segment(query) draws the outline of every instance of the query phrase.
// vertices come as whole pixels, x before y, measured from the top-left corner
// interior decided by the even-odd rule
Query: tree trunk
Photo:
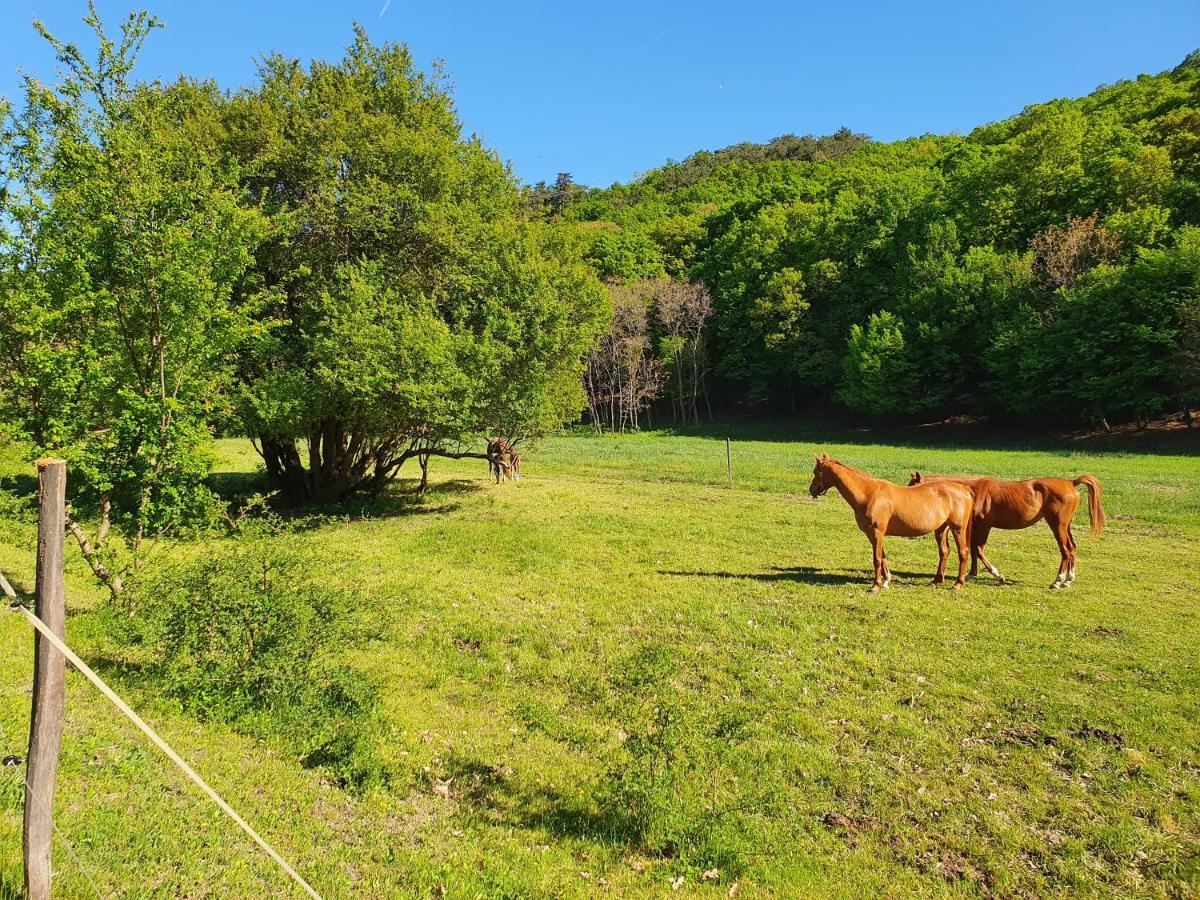
[[[428,479],[429,453],[423,453],[418,455],[418,461],[421,471],[421,475],[418,490],[418,496],[424,496],[427,490],[428,484]]]
[[[416,456],[422,468],[422,492],[426,486],[429,457],[435,456],[458,459],[467,458],[488,459],[486,453],[449,451],[439,447],[419,445],[416,437],[368,438],[358,435],[347,436],[339,422],[321,426],[319,434],[314,430],[312,439],[320,444],[318,449],[309,448],[310,468],[306,470],[294,441],[260,436],[257,449],[264,460],[269,485],[289,505],[340,502],[355,494],[377,495],[395,478],[406,461]]]

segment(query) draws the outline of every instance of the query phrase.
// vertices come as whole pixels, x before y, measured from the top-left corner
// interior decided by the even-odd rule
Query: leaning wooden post
[[[51,862],[55,781],[64,723],[65,659],[44,637],[35,635],[34,676],[24,815],[24,865],[26,894],[32,900],[48,900],[51,896]],[[38,460],[39,502],[35,613],[57,636],[64,637],[65,625],[64,553],[66,465],[62,460]]]
[[[731,443],[728,437],[725,440],[726,447],[727,467],[728,486],[731,490],[734,487],[732,469],[731,456]]]

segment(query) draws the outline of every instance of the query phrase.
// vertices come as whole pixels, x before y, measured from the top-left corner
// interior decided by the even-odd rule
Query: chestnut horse
[[[521,458],[519,453],[507,439],[503,437],[488,440],[486,455],[489,463],[489,475],[494,475],[497,484],[503,481],[520,480],[520,468]]]
[[[1081,501],[1076,487],[1083,485],[1089,489],[1089,515],[1092,534],[1101,534],[1105,525],[1105,515],[1101,502],[1101,482],[1092,475],[1084,474],[1072,480],[1061,478],[1045,478],[1020,481],[1004,481],[985,477],[975,478],[938,475],[926,476],[914,471],[909,485],[949,482],[965,485],[974,490],[976,496],[973,522],[971,578],[976,576],[979,561],[1002,584],[1006,579],[983,553],[991,528],[1024,529],[1044,518],[1052,531],[1060,549],[1061,561],[1053,589],[1070,587],[1075,578],[1076,544],[1070,524]]]
[[[958,549],[959,571],[953,587],[964,585],[969,553],[973,494],[970,488],[950,481],[938,481],[911,487],[903,487],[865,473],[824,454],[820,458],[814,455],[815,465],[809,492],[815,498],[835,487],[854,511],[858,526],[871,541],[874,560],[874,579],[870,592],[876,593],[890,585],[891,576],[884,549],[885,536],[917,537],[933,532],[938,540],[939,564],[932,584],[941,584],[944,580],[949,552],[949,533],[953,534]]]

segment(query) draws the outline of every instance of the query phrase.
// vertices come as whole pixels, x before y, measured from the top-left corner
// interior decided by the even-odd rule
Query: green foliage
[[[373,45],[360,29],[342,61],[309,65],[275,56],[262,63],[260,87],[237,96],[226,109],[231,149],[249,173],[244,183],[271,222],[271,236],[258,248],[254,277],[245,283],[242,303],[264,334],[241,347],[239,404],[244,428],[259,438],[272,484],[294,500],[331,500],[385,485],[408,458],[488,432],[516,437],[536,435],[579,415],[581,363],[602,320],[606,302],[600,284],[579,260],[577,244],[523,217],[520,191],[507,168],[476,140],[465,140],[441,74],[419,72],[406,46]],[[297,440],[308,441],[307,466],[295,449]]]
[[[237,167],[219,151],[221,97],[215,86],[182,80],[170,85],[133,85],[127,80],[138,48],[157,23],[145,15],[130,16],[118,42],[106,38],[93,9],[88,19],[101,46],[95,63],[87,61],[73,45],[64,45],[39,26],[65,66],[64,82],[52,89],[27,78],[24,110],[9,117],[6,127],[7,192],[0,241],[0,407],[35,453],[64,455],[70,463],[76,504],[111,503],[113,517],[138,534],[208,519],[213,501],[204,483],[209,463],[210,424],[221,416],[235,349],[253,329],[231,302],[232,291],[252,262],[252,247],[263,231],[260,216],[241,203]]]
[[[316,557],[274,519],[248,521],[241,537],[214,544],[201,559],[163,566],[147,575],[137,587],[141,598],[134,632],[140,641],[154,648],[157,658],[153,671],[164,693],[178,700],[186,711],[203,719],[232,724],[243,732],[280,743],[307,764],[327,767],[345,783],[359,788],[387,776],[371,745],[375,729],[376,693],[369,677],[342,662],[357,635],[348,593],[316,570]]]
[[[740,808],[731,810],[716,778],[725,766],[721,750],[730,744],[739,724],[707,713],[674,679],[679,665],[663,645],[647,645],[621,660],[612,679],[609,714],[619,730],[620,747],[606,777],[601,803],[627,819],[627,836],[639,849],[654,856],[675,857],[697,871],[716,868],[735,878],[749,862],[744,854],[751,852]]]
[[[914,376],[906,356],[902,321],[888,311],[870,314],[866,328],[856,324],[851,327],[844,364],[845,370],[840,398],[849,408],[875,412],[896,413],[905,409],[913,393]]]
[[[585,259],[603,279],[630,280],[653,279],[665,274],[663,258],[657,244],[647,235],[641,231],[631,227],[612,230],[603,230],[598,233],[587,250]]]
[[[636,182],[582,195],[562,214],[587,233],[603,221],[621,228],[593,244],[606,250],[642,234],[656,244],[667,272],[705,281],[715,298],[713,357],[728,400],[837,400],[865,413],[914,415],[992,412],[1008,415],[1133,419],[1196,402],[1166,361],[1188,368],[1193,327],[1145,297],[1157,292],[1168,309],[1180,309],[1175,276],[1142,263],[1143,252],[1179,246],[1182,228],[1200,223],[1200,71],[1192,61],[1164,73],[1103,87],[1087,97],[1035,105],[1009,119],[978,128],[966,137],[927,137],[880,145],[843,132],[822,140],[789,139],[701,154],[650,172]],[[1131,394],[1113,390],[1118,376],[1105,376],[1104,365],[1128,366],[1137,387]],[[627,277],[607,252],[592,259],[603,274]],[[1045,278],[1047,261],[1062,281]],[[1099,265],[1114,271],[1088,276]]]

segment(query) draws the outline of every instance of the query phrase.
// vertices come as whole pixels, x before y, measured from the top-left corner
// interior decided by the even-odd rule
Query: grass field
[[[882,445],[743,434],[733,444],[736,488],[725,487],[724,443],[717,438],[650,433],[625,437],[551,439],[525,453],[523,482],[489,486],[482,461],[433,462],[434,489],[420,502],[397,495],[348,507],[298,539],[315,542],[332,578],[351,585],[380,636],[356,650],[352,663],[381,683],[388,730],[380,749],[401,774],[387,788],[354,795],[266,746],[184,716],[108,664],[121,690],[327,897],[726,896],[735,896],[1020,895],[1197,896],[1200,874],[1200,458],[1184,456]],[[59,896],[224,897],[297,895],[274,868],[76,674],[71,674],[57,808]],[[1080,512],[1078,581],[1070,591],[1048,591],[1059,561],[1048,528],[992,533],[989,555],[1017,584],[972,583],[960,591],[926,586],[937,559],[933,539],[889,541],[893,588],[868,597],[870,550],[840,497],[808,498],[813,450],[821,450],[898,482],[913,468],[1017,476],[1095,474],[1104,482],[1109,530],[1090,538]],[[0,615],[0,755],[25,754],[32,637],[18,615]],[[17,769],[0,769],[0,897],[19,896],[21,825]],[[92,619],[100,598],[74,554],[69,557],[69,638],[87,659],[110,653]],[[32,588],[32,529],[18,521],[0,522],[0,568]],[[222,442],[219,485],[251,488],[256,457],[244,442]],[[9,455],[6,474],[28,471]]]

